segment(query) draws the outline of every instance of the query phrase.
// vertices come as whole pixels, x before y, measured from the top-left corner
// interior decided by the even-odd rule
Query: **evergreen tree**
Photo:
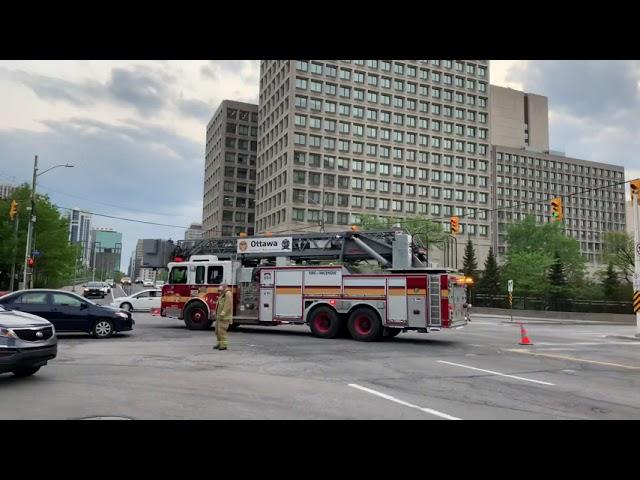
[[[477,261],[471,238],[469,238],[466,246],[464,255],[463,260],[463,272],[465,276],[471,276],[476,282],[477,269],[478,271]]]
[[[548,280],[552,286],[559,287],[563,287],[567,285],[567,279],[566,268],[563,263],[557,251],[554,255],[554,260],[550,267],[548,275]]]
[[[612,262],[609,262],[606,270],[603,276],[602,281],[602,286],[605,297],[605,300],[617,299],[620,286],[617,273]]]
[[[484,266],[484,270],[477,284],[477,292],[488,295],[492,298],[495,295],[499,293],[501,281],[499,268],[492,247],[490,247]]]

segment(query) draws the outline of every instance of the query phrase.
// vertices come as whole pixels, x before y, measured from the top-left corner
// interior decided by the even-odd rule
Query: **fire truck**
[[[188,328],[197,330],[210,328],[214,321],[219,285],[225,283],[232,291],[234,299],[234,318],[232,328],[242,325],[272,326],[285,324],[308,325],[315,337],[330,338],[347,335],[358,341],[372,341],[385,336],[395,336],[404,331],[428,332],[465,326],[469,320],[464,277],[448,267],[430,267],[426,259],[426,249],[412,240],[412,236],[402,231],[368,232],[349,232],[305,234],[288,237],[236,237],[178,242],[173,261],[168,264],[168,282],[162,287],[161,316],[183,320]],[[371,272],[371,261],[379,263],[378,271]]]

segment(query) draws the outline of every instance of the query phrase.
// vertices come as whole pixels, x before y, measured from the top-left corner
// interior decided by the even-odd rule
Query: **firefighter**
[[[233,295],[227,284],[224,283],[219,286],[219,293],[216,311],[216,325],[215,327],[217,339],[217,344],[213,349],[224,350],[228,349],[228,330],[229,326],[232,322],[233,308]]]

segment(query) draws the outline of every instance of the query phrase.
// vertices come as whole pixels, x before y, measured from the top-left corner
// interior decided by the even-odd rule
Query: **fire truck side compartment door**
[[[273,321],[273,288],[269,287],[262,287],[260,291],[260,298],[259,321],[264,322],[269,322]]]
[[[397,324],[399,323],[406,324],[407,320],[407,303],[406,278],[402,277],[400,278],[389,278],[387,286],[387,302],[388,310],[387,315],[389,324]]]
[[[288,318],[302,318],[303,309],[302,300],[302,286],[303,270],[295,269],[275,270],[275,297],[274,301],[275,305],[274,316]]]

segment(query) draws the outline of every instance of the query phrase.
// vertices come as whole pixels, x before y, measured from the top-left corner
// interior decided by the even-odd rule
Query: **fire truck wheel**
[[[353,339],[360,341],[373,341],[382,336],[383,330],[378,314],[368,308],[357,308],[349,315],[348,325],[349,331]]]
[[[208,318],[208,314],[206,306],[199,302],[189,304],[184,312],[184,320],[188,329],[193,330],[204,330],[210,328],[213,322]]]
[[[312,332],[315,336],[323,338],[334,338],[339,334],[341,325],[338,316],[334,310],[328,307],[321,306],[313,310],[310,315],[309,324]]]

